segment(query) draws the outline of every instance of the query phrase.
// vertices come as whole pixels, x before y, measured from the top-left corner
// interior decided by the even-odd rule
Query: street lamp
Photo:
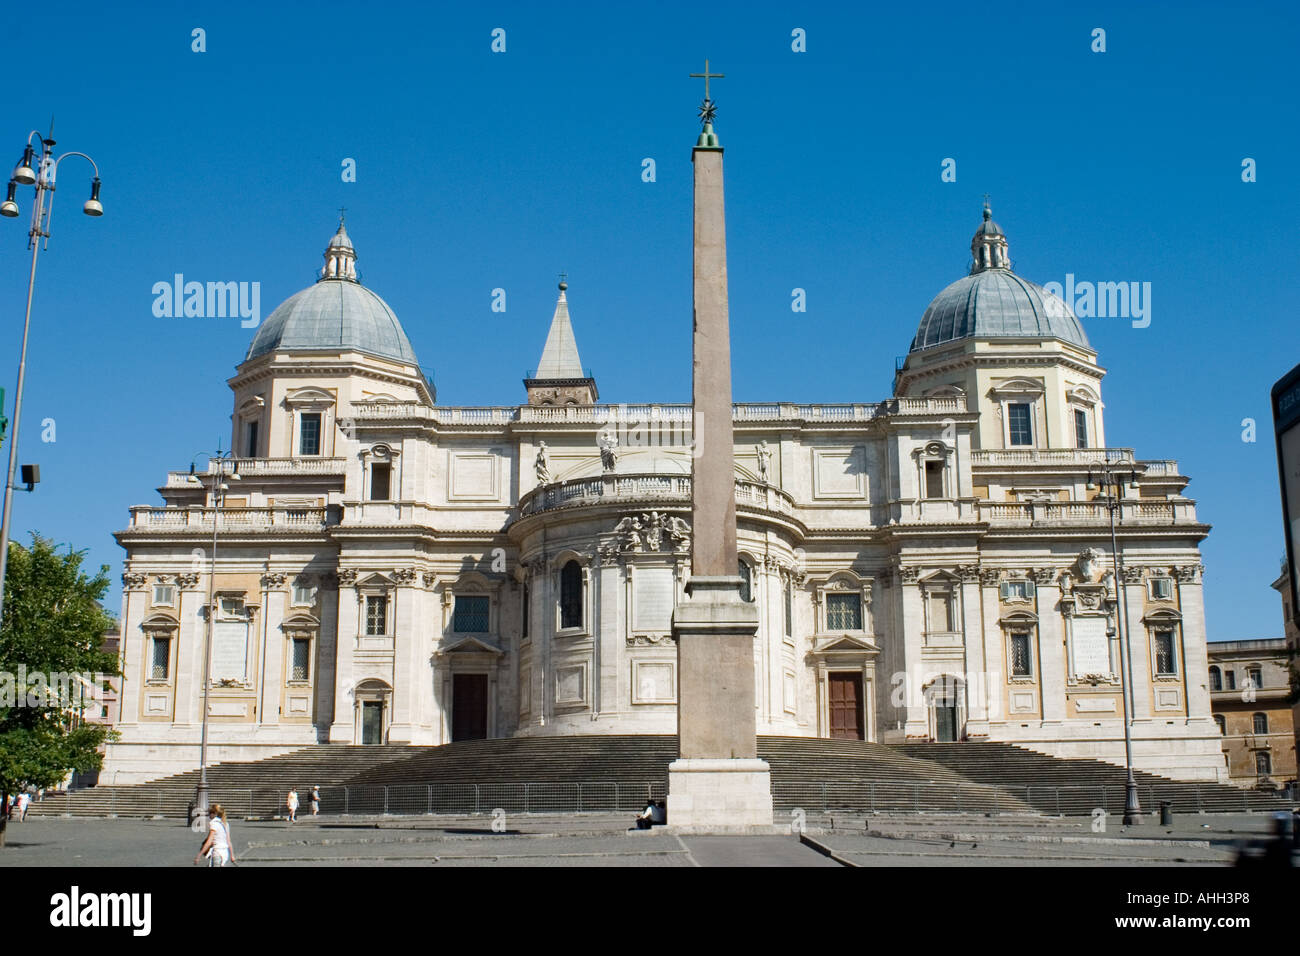
[[[1089,465],[1086,488],[1093,492],[1100,486],[1107,499],[1112,547],[1113,571],[1118,597],[1115,608],[1120,648],[1121,682],[1126,760],[1125,809],[1123,819],[1124,826],[1142,823],[1142,817],[1133,767],[1131,734],[1132,698],[1131,651],[1129,645],[1130,629],[1125,626],[1128,614],[1126,591],[1121,574],[1115,527],[1116,519],[1122,487],[1126,484],[1132,489],[1138,489],[1136,470],[1130,465],[1127,477],[1117,467],[1123,463],[1107,460]]]
[[[222,453],[219,449],[215,454],[201,453],[192,459],[187,480],[203,486],[202,480],[195,472],[195,460],[205,454],[209,458],[208,470],[212,477],[213,534],[207,600],[207,619],[203,665],[203,685],[201,727],[200,776],[196,791],[194,815],[190,822],[199,821],[204,829],[208,826],[209,792],[206,754],[207,746],[211,652],[215,612],[214,606],[218,532],[224,493],[229,487],[223,479],[241,480],[236,472],[237,462],[233,457],[233,451]]]
[[[35,131],[29,133],[23,154],[8,184],[7,197],[0,205],[0,215],[10,219],[19,216],[19,208],[15,197],[17,186],[35,185],[35,199],[29,235],[31,262],[11,434],[7,475],[4,485],[3,517],[0,521],[0,621],[3,615],[11,511],[17,464],[19,431],[25,380],[25,369],[37,260],[42,238],[48,248],[57,170],[63,160],[73,156],[81,157],[89,162],[94,170],[91,198],[83,204],[83,213],[93,217],[103,216],[103,209],[99,196],[101,182],[97,166],[92,158],[82,152],[67,152],[56,158],[52,154],[55,143],[51,136],[43,138]],[[38,169],[32,166],[37,153],[32,139],[40,145]]]

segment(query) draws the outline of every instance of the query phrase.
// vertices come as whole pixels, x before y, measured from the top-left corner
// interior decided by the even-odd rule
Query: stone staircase
[[[774,807],[781,812],[801,808],[810,814],[843,811],[877,812],[896,811],[1032,813],[1031,807],[1000,787],[976,780],[960,771],[889,746],[859,741],[798,737],[758,737],[758,753],[771,766]]]
[[[958,743],[912,743],[893,747],[901,754],[937,763],[971,780],[1001,788],[1041,812],[1062,815],[1088,815],[1098,806],[1113,814],[1124,810],[1126,771],[1123,767],[1097,760],[1056,758],[1005,742],[962,742]],[[1291,805],[1279,794],[1242,789],[1217,783],[1180,781],[1136,770],[1140,806],[1146,814],[1159,813],[1159,802],[1170,801],[1173,812],[1242,812],[1290,809]]]
[[[404,746],[356,746],[323,744],[252,762],[232,762],[210,765],[207,774],[211,799],[226,806],[228,814],[242,817],[283,812],[283,801],[290,787],[298,789],[302,810],[309,813],[308,796],[313,785],[321,786],[323,793],[352,777],[377,770],[389,762],[398,761],[423,748]],[[184,818],[196,791],[200,772],[193,770],[141,784],[125,786],[100,786],[52,796],[32,804],[28,815],[122,816],[139,817],[163,816]]]
[[[320,745],[255,762],[217,764],[207,771],[212,795],[234,817],[282,815],[285,793],[297,788],[305,817],[311,785],[321,786],[323,814],[485,813],[500,808],[515,814],[638,811],[648,799],[665,797],[669,763],[677,756],[676,736],[594,736],[526,737],[462,742],[438,747]],[[1113,813],[1123,811],[1124,769],[1098,761],[1054,758],[1008,744],[981,742],[887,746],[868,742],[796,737],[759,737],[758,754],[771,765],[774,806],[783,816],[798,808],[813,814],[915,812],[1089,815],[1097,806]],[[54,796],[32,806],[34,815],[183,817],[196,789],[197,770],[139,785],[99,787]],[[1137,774],[1143,811],[1156,812],[1160,801],[1169,800],[1176,812],[1235,812],[1282,809],[1288,805],[1276,796],[1214,784],[1181,782],[1144,773]]]

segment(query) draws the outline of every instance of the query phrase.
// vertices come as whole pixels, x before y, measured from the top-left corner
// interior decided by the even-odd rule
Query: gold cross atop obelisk
[[[726,74],[713,74],[709,72],[709,62],[706,58],[705,72],[701,73],[694,73],[690,74],[690,78],[703,78],[705,81],[705,99],[710,100],[709,85],[709,78],[724,78]]]

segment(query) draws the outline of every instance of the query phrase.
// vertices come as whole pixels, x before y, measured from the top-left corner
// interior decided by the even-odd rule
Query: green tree
[[[112,736],[108,726],[82,721],[83,685],[69,675],[88,675],[97,682],[119,673],[116,655],[102,650],[103,634],[115,623],[98,603],[110,586],[106,564],[93,579],[81,571],[84,553],[57,554],[52,542],[34,534],[31,548],[11,542],[7,568],[5,601],[0,629],[0,798],[28,787],[48,788],[56,786],[72,771],[85,772],[100,769],[103,760],[98,748]]]

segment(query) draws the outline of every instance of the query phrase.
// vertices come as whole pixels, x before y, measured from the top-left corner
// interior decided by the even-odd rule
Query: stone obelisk
[[[672,628],[678,651],[678,712],[679,758],[669,766],[668,825],[674,827],[721,831],[741,827],[773,825],[769,766],[757,758],[756,741],[754,644],[758,626],[757,606],[742,600],[736,541],[734,462],[722,150],[712,125],[716,108],[708,95],[709,72],[707,62],[704,77],[707,89],[701,112],[703,128],[692,154],[694,169],[694,257],[692,558],[686,600],[673,611]]]

